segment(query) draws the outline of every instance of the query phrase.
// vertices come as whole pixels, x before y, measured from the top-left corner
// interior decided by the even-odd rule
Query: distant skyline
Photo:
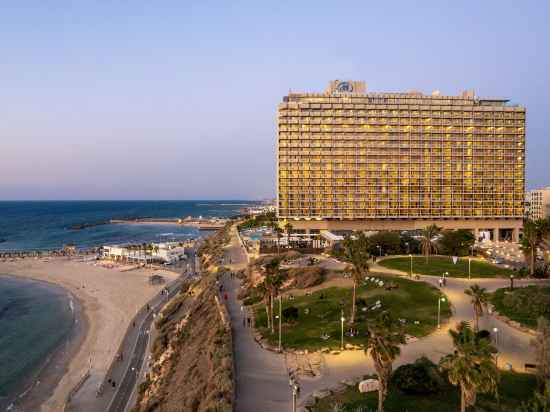
[[[550,185],[549,142],[546,123],[550,107],[550,27],[546,22],[550,9],[548,2],[475,1],[369,2],[238,2],[174,1],[152,2],[44,2],[28,0],[0,6],[0,37],[2,90],[0,94],[0,200],[175,199],[255,199],[275,196],[276,108],[287,91],[323,91],[331,79],[366,80],[369,91],[440,90],[442,94],[453,95],[472,88],[479,97],[504,97],[527,108],[527,189]]]

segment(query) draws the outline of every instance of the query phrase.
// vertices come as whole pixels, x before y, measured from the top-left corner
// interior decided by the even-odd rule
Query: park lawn
[[[528,401],[532,397],[536,384],[536,375],[502,371],[499,385],[500,409],[494,396],[479,394],[475,405],[488,412],[494,411],[509,412],[517,411],[522,402]],[[395,388],[390,387],[389,393],[384,405],[385,412],[427,412],[456,411],[460,410],[460,396],[458,388],[450,385],[447,389],[435,394],[421,395],[408,395]],[[332,412],[335,404],[339,404],[346,411],[354,411],[360,407],[375,411],[377,406],[378,392],[372,392],[364,395],[358,392],[356,385],[339,394],[335,394],[318,401],[313,410],[315,412]]]
[[[383,310],[389,310],[395,317],[406,320],[404,327],[406,333],[418,337],[425,336],[435,329],[437,324],[437,300],[441,294],[437,289],[426,283],[401,278],[375,274],[370,274],[385,282],[393,282],[399,286],[397,289],[387,290],[370,282],[360,286],[357,291],[357,312],[355,326],[359,334],[353,337],[344,336],[344,344],[363,344],[366,331],[365,319],[374,317]],[[283,310],[291,306],[298,308],[298,320],[290,322],[284,322],[282,328],[282,341],[285,348],[314,350],[324,348],[339,349],[341,344],[341,301],[344,308],[344,316],[347,321],[351,315],[352,288],[331,287],[317,291],[309,296],[300,296],[290,301],[287,296],[283,301]],[[259,303],[255,308],[255,325],[274,347],[278,344],[278,328],[273,334],[266,327],[265,305]],[[452,315],[447,299],[441,306],[441,317],[442,321]],[[362,311],[364,307],[372,307],[379,299],[382,305],[382,309]],[[274,314],[279,313],[278,300],[274,307]],[[347,332],[351,325],[346,321],[343,329]],[[327,334],[331,337],[326,340],[321,339],[322,334]],[[306,307],[310,312],[306,315]],[[413,323],[419,321],[418,325]]]
[[[430,256],[427,263],[425,256],[413,256],[413,273],[426,275],[441,276],[447,271],[450,277],[468,278],[468,258],[459,258],[456,264],[453,264],[452,257],[438,256]],[[471,278],[508,277],[512,274],[518,274],[512,270],[503,268],[492,264],[471,259]],[[389,269],[399,270],[406,273],[410,273],[410,257],[397,257],[380,260],[378,264]]]
[[[534,329],[537,329],[537,320],[539,316],[548,316],[548,308],[550,304],[550,287],[544,287],[532,285],[524,287],[515,287],[513,292],[510,292],[509,288],[502,288],[497,290],[491,294],[491,302],[499,313],[514,321],[518,322],[524,326]]]

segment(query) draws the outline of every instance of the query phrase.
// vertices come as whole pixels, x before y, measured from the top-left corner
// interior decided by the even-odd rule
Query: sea
[[[196,237],[200,234],[197,229],[188,227],[160,225],[142,225],[102,224],[113,219],[144,218],[181,218],[189,216],[198,217],[227,217],[239,214],[242,208],[259,204],[251,201],[199,201],[23,201],[8,201],[0,202],[0,251],[20,251],[60,249],[65,245],[71,244],[81,248],[86,248],[108,244],[132,242],[140,243],[158,241],[175,240]],[[77,225],[96,225],[77,230],[72,230]]]
[[[154,218],[215,217],[229,217],[239,214],[242,208],[257,205],[257,202],[241,201],[198,201],[14,201],[0,202],[0,251],[54,250],[70,243],[82,249],[108,244],[134,242],[138,243],[168,240],[182,240],[199,237],[201,233],[194,228],[166,225],[142,225],[102,224],[112,219],[141,218],[147,217]],[[19,395],[28,388],[29,383],[52,354],[69,336],[75,321],[73,302],[67,292],[60,288],[41,282],[6,276],[0,272],[0,411],[6,410],[13,397]],[[76,225],[93,225],[79,230],[71,229]]]

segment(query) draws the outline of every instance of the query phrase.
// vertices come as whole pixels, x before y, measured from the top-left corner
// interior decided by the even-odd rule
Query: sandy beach
[[[168,282],[176,278],[177,274],[172,272],[147,269],[137,269],[123,272],[118,267],[108,268],[89,262],[85,262],[63,258],[52,258],[47,261],[27,258],[13,262],[0,262],[0,273],[54,283],[66,289],[77,299],[81,310],[80,323],[75,331],[80,335],[72,337],[73,347],[69,346],[64,353],[70,358],[57,357],[56,362],[63,361],[64,365],[55,365],[55,369],[65,372],[60,376],[45,376],[43,380],[50,384],[51,389],[46,391],[46,385],[32,389],[27,396],[34,402],[39,398],[43,400],[40,411],[62,411],[69,393],[90,369],[90,376],[79,391],[77,396],[94,396],[113,359],[133,316],[144,304],[162,289],[165,285],[149,285],[148,276],[152,273],[163,273]],[[50,365],[45,371],[51,370]]]

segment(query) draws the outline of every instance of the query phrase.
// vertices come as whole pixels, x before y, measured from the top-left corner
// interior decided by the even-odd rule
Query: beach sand
[[[34,406],[38,400],[41,404],[40,411],[62,411],[69,393],[79,382],[90,368],[90,376],[79,391],[78,396],[94,396],[110,365],[123,338],[127,328],[135,314],[144,304],[162,289],[165,285],[149,285],[148,278],[152,273],[162,272],[168,282],[176,278],[177,274],[167,271],[144,269],[121,271],[116,267],[109,269],[101,266],[66,258],[51,258],[47,261],[27,258],[13,262],[0,262],[0,273],[29,278],[54,283],[68,290],[78,301],[82,316],[76,330],[81,335],[72,337],[72,348],[70,342],[64,350],[65,360],[63,356],[54,356],[56,362],[64,361],[63,365],[50,365],[45,370],[45,376],[41,376],[41,382],[47,383],[33,388],[26,396],[28,400],[23,399],[23,405]]]

